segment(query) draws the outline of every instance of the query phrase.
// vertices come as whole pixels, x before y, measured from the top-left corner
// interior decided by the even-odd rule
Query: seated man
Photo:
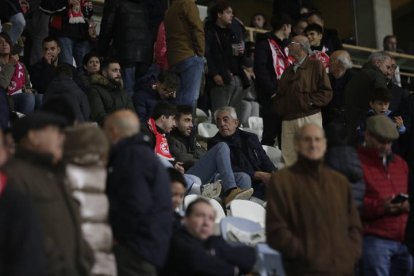
[[[164,275],[239,275],[239,273],[247,273],[251,271],[255,262],[255,248],[244,246],[230,246],[220,237],[213,235],[214,229],[214,223],[216,214],[214,209],[208,200],[202,198],[198,198],[187,206],[183,227],[179,228],[173,235],[171,243],[170,250],[166,265],[164,269]]]
[[[213,147],[207,152],[197,143],[195,138],[192,134],[193,127],[192,116],[192,106],[178,106],[175,118],[175,127],[168,137],[168,141],[172,154],[177,161],[182,162],[185,170],[190,174],[195,175],[201,179],[202,183],[210,183],[218,173],[222,183],[225,196],[224,203],[226,204],[235,199],[248,199],[252,195],[251,182],[250,177],[244,173],[233,173],[231,165],[230,154],[230,150],[226,143],[220,142]]]
[[[208,143],[208,149],[212,149],[216,144],[223,142],[227,144],[230,149],[230,154],[233,172],[246,173],[251,179],[255,190],[254,195],[264,200],[265,194],[265,189],[264,185],[268,184],[272,171],[277,170],[263,149],[257,136],[254,134],[238,129],[239,123],[235,109],[228,106],[217,109],[214,116],[219,131]]]

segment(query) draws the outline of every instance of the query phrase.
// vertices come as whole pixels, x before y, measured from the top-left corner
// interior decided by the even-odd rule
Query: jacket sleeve
[[[170,135],[168,138],[168,142],[171,154],[172,154],[176,161],[184,163],[184,167],[186,171],[187,170],[194,165],[197,160],[193,155],[194,154],[188,153],[188,152],[184,145],[178,141]]]
[[[357,262],[362,252],[362,228],[359,213],[356,208],[350,186],[346,183],[347,188],[348,206],[349,211],[348,212],[349,216],[348,221],[349,222],[348,229],[350,244],[351,248],[355,251],[353,251],[355,263]]]
[[[272,177],[266,193],[267,195],[266,218],[266,235],[269,246],[281,252],[284,257],[290,259],[300,259],[305,257],[304,250],[304,246],[301,241],[288,227],[286,219],[285,210],[287,210],[287,206],[285,203],[285,198],[281,189],[281,185],[279,185],[277,177],[278,173],[272,175]]]
[[[137,93],[134,93],[132,100],[133,100],[133,104],[135,108],[137,114],[139,118],[142,123],[146,123],[150,116],[151,115],[149,110],[147,107],[147,103],[145,95],[145,91],[137,91]]]
[[[88,121],[90,117],[91,112],[89,102],[87,97],[83,91],[78,88],[80,91],[79,90],[80,100],[80,108],[83,116],[86,122],[87,121]]]
[[[95,122],[96,122],[100,125],[102,125],[105,118],[107,114],[104,107],[104,104],[100,96],[98,89],[92,86],[89,90],[88,94],[87,95],[90,107],[90,119]]]
[[[382,199],[375,198],[365,197],[363,202],[362,213],[362,218],[366,219],[367,220],[373,220],[381,217],[385,215],[384,203]]]
[[[40,93],[46,93],[47,88],[49,84],[52,80],[54,75],[54,69],[56,69],[52,66],[54,65],[48,64],[42,60],[37,64],[34,65],[30,71],[32,84],[34,89],[35,89]]]
[[[215,48],[215,43],[216,39],[213,30],[205,30],[205,46],[206,44],[205,51],[205,56],[207,60],[208,70],[208,75],[212,77],[220,73],[219,69],[215,62],[213,50],[214,46]]]
[[[329,78],[322,63],[319,61],[317,61],[318,71],[318,77],[317,90],[312,93],[310,93],[310,100],[312,104],[318,107],[323,107],[325,106],[331,101],[332,97],[332,90]]]
[[[189,2],[183,2],[187,4],[186,5],[184,12],[186,13],[187,17],[187,23],[189,24],[190,28],[191,35],[193,43],[193,47],[195,48],[195,52],[197,56],[201,56],[201,57],[205,55],[205,36],[203,26],[200,17],[198,9],[195,3],[191,1],[187,1]]]
[[[0,71],[0,88],[7,89],[10,84],[14,71],[14,66],[10,64],[7,64],[3,66]]]
[[[254,150],[260,163],[260,170],[266,172],[271,172],[277,169],[275,167],[274,165],[264,150],[260,142],[257,137],[258,136],[253,136],[255,137],[251,138],[254,144]]]
[[[256,76],[256,80],[258,87],[262,93],[268,93],[271,95],[277,91],[277,84],[276,77],[271,75],[276,73],[273,71],[271,72],[268,70],[269,66],[269,62],[272,62],[272,58],[273,57],[269,56],[270,52],[269,45],[267,40],[261,40],[256,43],[255,53],[254,60],[254,71]]]

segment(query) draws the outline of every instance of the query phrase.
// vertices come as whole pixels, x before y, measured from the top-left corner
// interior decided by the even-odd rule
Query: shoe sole
[[[244,191],[236,195],[233,199],[246,200],[250,199],[254,191],[253,188],[251,188],[249,189]]]

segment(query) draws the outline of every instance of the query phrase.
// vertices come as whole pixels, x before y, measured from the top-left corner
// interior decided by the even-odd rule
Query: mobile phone
[[[398,194],[398,195],[394,197],[391,201],[391,203],[395,204],[400,203],[402,203],[409,199],[408,195],[404,194]]]

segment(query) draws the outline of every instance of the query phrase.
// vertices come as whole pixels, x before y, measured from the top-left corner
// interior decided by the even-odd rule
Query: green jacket
[[[44,249],[47,260],[47,276],[89,276],[93,261],[93,257],[90,248],[83,239],[80,227],[80,222],[78,210],[65,182],[66,181],[64,167],[63,165],[53,165],[51,156],[41,155],[24,149],[18,148],[15,158],[10,161],[5,167],[4,170],[11,184],[15,186],[17,190],[31,197],[35,211],[41,223],[44,240]]]
[[[115,111],[122,109],[129,109],[135,111],[131,98],[123,89],[122,85],[116,85],[112,83],[106,78],[100,74],[96,74],[91,76],[91,85],[87,94],[90,106],[91,114],[90,119],[99,123],[97,124],[103,125],[104,120],[106,116]]]

